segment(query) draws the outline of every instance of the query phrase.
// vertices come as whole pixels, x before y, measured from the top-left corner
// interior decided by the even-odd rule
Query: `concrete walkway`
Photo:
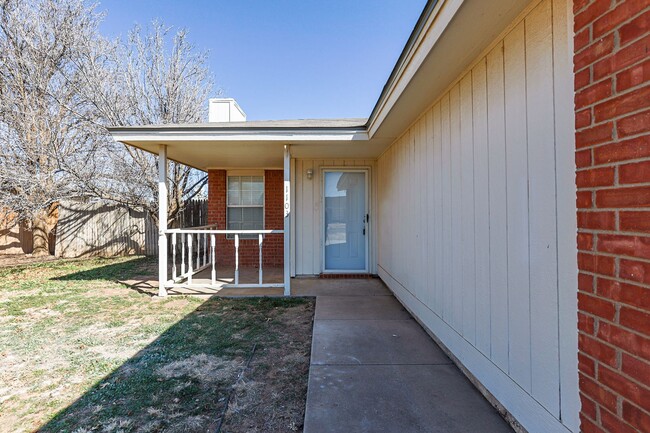
[[[339,432],[445,432],[513,432],[507,424],[392,295],[379,279],[365,280],[313,280],[302,283],[298,280],[294,286],[300,294],[317,296],[304,433]]]

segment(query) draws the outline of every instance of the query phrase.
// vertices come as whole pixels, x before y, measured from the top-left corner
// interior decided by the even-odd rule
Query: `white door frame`
[[[336,270],[326,269],[325,244],[325,233],[326,229],[325,222],[325,174],[328,172],[360,172],[365,174],[365,209],[366,215],[370,215],[370,200],[371,194],[370,189],[371,181],[370,183],[371,167],[367,166],[353,166],[355,167],[345,166],[341,167],[335,166],[329,166],[325,167],[321,167],[321,184],[320,188],[321,196],[321,226],[320,230],[321,246],[321,273],[330,274],[369,273],[369,257],[370,249],[371,225],[366,217],[365,226],[366,233],[365,240],[365,269],[343,270]]]

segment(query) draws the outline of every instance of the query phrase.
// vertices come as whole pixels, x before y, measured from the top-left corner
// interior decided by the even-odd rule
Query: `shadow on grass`
[[[52,280],[61,281],[84,281],[97,280],[116,281],[125,280],[139,276],[143,274],[149,274],[155,271],[156,258],[141,256],[134,259],[115,263],[115,259],[105,259],[101,258],[87,259],[78,262],[83,264],[86,260],[94,266],[85,270],[80,270],[64,275],[52,278]],[[102,262],[107,262],[103,266]]]
[[[308,302],[301,299],[274,299],[268,298],[231,300],[219,298],[210,298],[181,320],[166,330],[153,342],[96,384],[70,406],[57,414],[37,432],[140,432],[163,431],[167,432],[214,431],[226,402],[226,398],[254,345],[263,346],[276,344],[280,334],[279,327],[274,325],[274,318],[287,308]],[[96,275],[96,271],[88,271],[87,276]],[[110,265],[119,270],[121,265]]]

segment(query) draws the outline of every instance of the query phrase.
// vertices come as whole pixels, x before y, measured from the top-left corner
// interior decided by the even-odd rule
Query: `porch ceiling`
[[[109,128],[113,136],[117,141],[154,153],[158,152],[160,143],[167,146],[168,158],[202,170],[233,167],[242,168],[264,167],[269,168],[281,168],[283,164],[283,145],[291,144],[292,156],[298,158],[354,158],[373,159],[378,157],[380,153],[389,143],[390,139],[369,139],[365,126],[367,119],[328,119],[326,120],[262,121],[234,123],[208,123],[202,124],[123,127]]]

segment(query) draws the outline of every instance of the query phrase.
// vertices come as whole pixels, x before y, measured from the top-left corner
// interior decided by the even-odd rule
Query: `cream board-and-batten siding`
[[[323,188],[322,169],[337,168],[345,169],[358,168],[368,168],[369,182],[369,203],[370,217],[369,244],[369,273],[377,274],[376,243],[374,237],[376,222],[376,160],[370,159],[297,159],[294,161],[295,167],[295,217],[294,221],[295,227],[295,266],[294,275],[312,275],[321,273],[324,229],[322,212]],[[307,172],[310,168],[313,173],[312,179],[308,179]]]
[[[533,3],[464,74],[381,155],[378,162],[378,273],[399,298],[528,431],[533,432],[577,431],[579,406],[577,392],[576,294],[575,221],[571,63],[566,1],[546,0]]]

